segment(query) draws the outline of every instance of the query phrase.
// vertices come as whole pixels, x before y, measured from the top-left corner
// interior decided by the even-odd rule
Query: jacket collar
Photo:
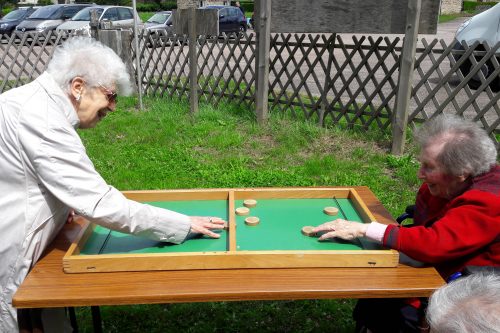
[[[36,80],[47,93],[50,98],[59,106],[70,123],[75,129],[78,128],[80,122],[76,111],[74,107],[66,93],[61,89],[54,79],[50,73],[44,71]]]

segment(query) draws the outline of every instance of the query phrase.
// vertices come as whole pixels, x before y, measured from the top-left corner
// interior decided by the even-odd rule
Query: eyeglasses
[[[100,87],[104,90],[105,94],[106,97],[109,103],[116,103],[117,101],[117,97],[118,97],[117,93],[110,90],[100,83],[98,83]]]

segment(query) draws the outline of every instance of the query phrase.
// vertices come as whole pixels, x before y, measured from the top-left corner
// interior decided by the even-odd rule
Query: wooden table
[[[445,283],[434,268],[414,268],[403,265],[389,268],[296,268],[195,270],[95,273],[64,274],[62,267],[62,259],[72,241],[80,231],[83,219],[79,218],[75,223],[66,225],[27,277],[14,296],[13,303],[16,308],[36,308],[160,303],[256,300],[274,300],[394,297],[425,297]],[[367,187],[355,187],[367,206],[380,223],[394,223],[393,218]]]

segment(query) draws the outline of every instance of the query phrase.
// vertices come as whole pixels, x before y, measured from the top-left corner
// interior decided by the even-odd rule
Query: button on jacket
[[[65,223],[70,208],[91,221],[111,229],[147,237],[155,240],[179,243],[184,240],[190,229],[189,217],[181,214],[128,200],[117,190],[107,184],[94,168],[76,131],[79,121],[75,110],[69,98],[55,82],[49,73],[43,73],[38,79],[24,86],[8,91],[0,96],[0,274],[0,332],[17,332],[16,311],[12,306],[13,295],[43,251]]]

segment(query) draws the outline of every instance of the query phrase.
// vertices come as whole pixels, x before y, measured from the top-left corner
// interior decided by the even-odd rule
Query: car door
[[[219,31],[220,33],[224,32],[228,32],[231,31],[231,25],[229,16],[229,12],[227,8],[223,8],[219,10]]]
[[[237,32],[239,29],[239,21],[238,19],[240,10],[237,8],[229,8],[229,13],[231,25],[231,32]]]

